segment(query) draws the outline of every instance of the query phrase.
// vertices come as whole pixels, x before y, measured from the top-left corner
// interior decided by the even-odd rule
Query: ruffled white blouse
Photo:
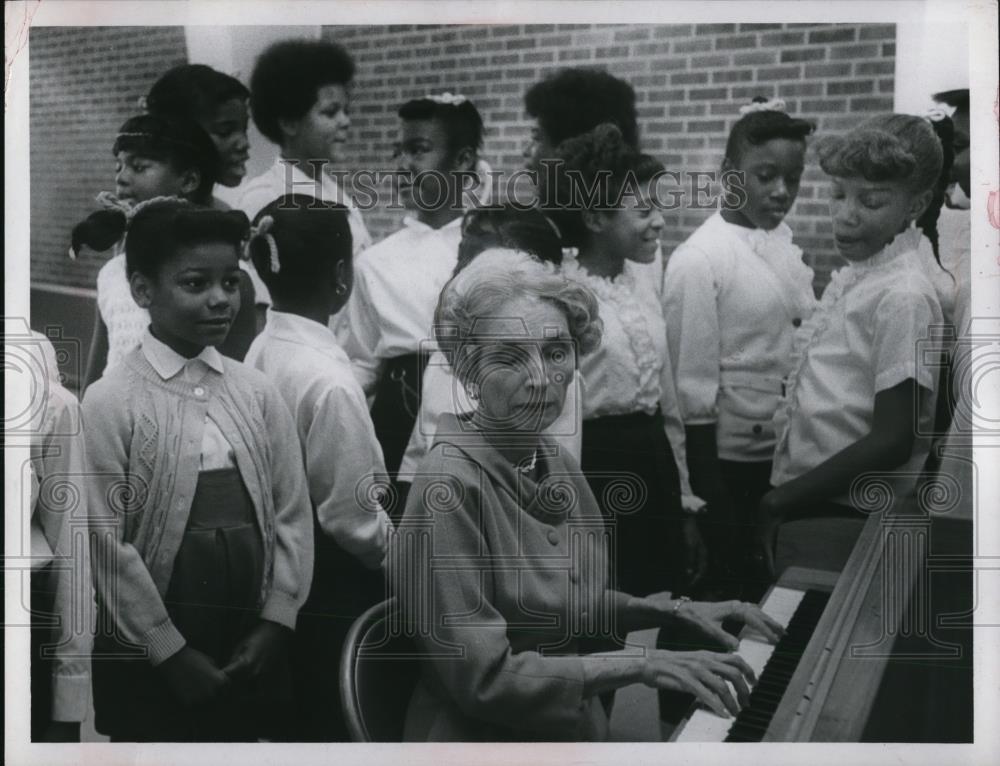
[[[898,499],[912,490],[929,451],[933,427],[938,371],[932,364],[941,344],[932,331],[944,322],[935,288],[927,277],[919,250],[922,233],[913,227],[899,235],[879,253],[864,261],[852,262],[834,274],[815,313],[796,334],[786,394],[774,418],[778,436],[771,482],[776,486],[802,475],[870,433],[876,394],[913,378],[920,388],[916,442],[907,464],[880,477],[878,487],[861,484],[831,501],[863,507],[872,490]]]
[[[562,270],[566,276],[583,284],[592,290],[598,299],[599,313],[604,328],[600,348],[580,358],[581,398],[583,419],[640,412],[653,414],[659,406],[663,414],[666,432],[680,475],[683,506],[691,511],[705,504],[691,492],[686,463],[684,434],[667,346],[667,337],[659,290],[659,279],[649,279],[649,269],[627,262],[622,273],[613,279],[591,275],[579,265],[575,257],[568,255],[563,259]]]

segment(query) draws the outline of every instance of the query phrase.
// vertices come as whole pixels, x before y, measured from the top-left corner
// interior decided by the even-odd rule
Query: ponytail
[[[75,260],[79,255],[83,245],[97,252],[103,252],[109,249],[124,236],[127,228],[127,216],[123,210],[115,209],[104,209],[93,213],[73,228],[69,253],[70,258]]]
[[[945,198],[950,179],[951,171],[955,156],[954,145],[954,124],[950,117],[936,114],[929,117],[931,126],[940,141],[943,155],[941,171],[937,181],[932,190],[933,194],[927,208],[917,221],[917,225],[931,243],[935,259],[942,268],[939,250],[939,236],[937,228],[937,223]]]

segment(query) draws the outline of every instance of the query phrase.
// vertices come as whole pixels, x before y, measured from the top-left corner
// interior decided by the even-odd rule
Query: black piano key
[[[726,742],[751,741],[761,741],[806,648],[829,598],[829,592],[810,590],[805,593],[786,629],[785,634],[775,647],[772,655],[760,676],[747,704],[736,718],[726,737]]]

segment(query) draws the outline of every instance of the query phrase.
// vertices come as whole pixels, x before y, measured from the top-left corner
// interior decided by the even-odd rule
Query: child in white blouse
[[[763,583],[752,584],[751,551],[746,544],[760,498],[768,489],[775,438],[772,422],[782,391],[782,380],[790,369],[793,334],[815,307],[811,269],[804,263],[801,250],[792,243],[792,231],[783,221],[797,196],[811,123],[785,114],[783,102],[758,100],[744,108],[728,139],[723,164],[725,196],[721,207],[670,256],[664,278],[663,297],[668,343],[686,436],[687,458],[693,490],[708,500],[709,518],[703,527],[709,550],[710,568],[703,595],[717,598],[740,597],[758,601]]]
[[[349,115],[350,87],[355,69],[354,60],[343,47],[328,40],[288,39],[272,44],[256,60],[250,81],[250,104],[253,120],[260,132],[278,148],[278,156],[272,166],[243,185],[237,205],[252,221],[262,208],[284,194],[305,194],[330,202],[347,205],[355,254],[372,243],[360,212],[327,169],[328,164],[342,159],[351,123]],[[270,297],[262,284],[257,297],[258,304],[270,305]]]
[[[660,163],[630,146],[617,126],[606,124],[563,142],[557,149],[558,164],[540,187],[540,203],[560,229],[564,246],[578,248],[575,256],[566,258],[562,267],[567,276],[582,282],[597,295],[605,337],[599,350],[581,359],[583,430],[581,465],[607,517],[612,520],[617,543],[611,554],[618,587],[642,595],[687,586],[701,565],[701,553],[693,516],[705,505],[689,491],[683,457],[683,439],[666,348],[666,336],[657,281],[642,278],[635,266],[654,262],[663,221],[655,196],[655,179],[664,171]],[[599,189],[597,197],[583,202],[582,189]],[[608,181],[602,190],[597,180],[606,175]]]
[[[208,137],[194,123],[139,114],[125,121],[119,129],[111,149],[116,162],[114,200],[109,194],[98,197],[105,207],[117,200],[129,207],[156,197],[175,196],[205,202],[205,190],[212,185],[214,150]],[[124,268],[125,257],[117,213],[100,210],[73,228],[70,255],[75,258],[81,253],[84,245],[95,251],[104,251],[114,247],[114,255],[98,272],[95,324],[84,381],[84,387],[100,377],[106,368],[117,363],[123,355],[137,345],[148,323],[148,315],[132,301]]]
[[[942,148],[927,119],[893,113],[869,120],[847,135],[826,141],[820,148],[820,164],[832,181],[831,215],[837,249],[850,263],[834,275],[814,316],[804,324],[796,339],[795,360],[785,399],[776,417],[779,433],[772,478],[775,488],[760,501],[759,529],[764,563],[774,571],[773,542],[779,523],[790,522],[782,531],[783,548],[801,557],[833,556],[832,565],[842,564],[849,547],[832,553],[830,528],[817,526],[816,517],[847,516],[859,528],[872,480],[891,491],[889,500],[901,499],[912,491],[928,452],[935,406],[936,372],[930,365],[929,327],[943,322],[937,295],[920,262],[921,231],[914,224],[927,209],[942,166]]]
[[[113,255],[98,272],[95,322],[83,387],[87,387],[138,345],[149,322],[148,313],[133,301],[126,274],[123,238],[124,230],[135,206],[158,197],[178,197],[200,204],[209,204],[218,169],[218,154],[208,134],[195,122],[183,116],[143,114],[130,118],[120,127],[111,151],[116,159],[115,194],[98,194],[98,200],[105,209],[96,212],[75,227],[72,232],[71,255],[76,258],[84,246],[99,252],[113,248]],[[220,351],[232,358],[242,358],[255,330],[251,306],[245,306]],[[244,302],[254,294],[248,279],[240,288]]]
[[[385,596],[381,571],[391,522],[378,499],[386,481],[381,449],[376,439],[364,394],[353,374],[350,362],[327,325],[331,315],[343,308],[352,287],[352,240],[346,207],[304,195],[286,195],[261,209],[247,249],[273,300],[264,330],[254,341],[245,360],[272,380],[292,413],[300,442],[314,514],[315,570],[312,589],[298,621],[294,654],[295,734],[296,741],[339,741],[348,738],[341,719],[338,686],[330,681],[337,676],[341,645],[354,618]]]

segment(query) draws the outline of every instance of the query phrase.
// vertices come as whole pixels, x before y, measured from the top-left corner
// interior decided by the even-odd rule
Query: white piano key
[[[675,740],[677,742],[723,742],[726,737],[734,719],[721,717],[712,712],[705,709],[699,708],[693,714]]]
[[[722,717],[707,708],[699,707],[682,726],[674,740],[678,742],[723,742],[736,719],[730,717]],[[761,607],[763,611],[783,627],[787,627],[806,592],[799,590],[775,586],[768,595]],[[748,629],[743,633],[736,653],[747,662],[758,678],[764,670],[774,650],[774,645],[766,642],[755,632]],[[751,691],[754,685],[748,684]]]

